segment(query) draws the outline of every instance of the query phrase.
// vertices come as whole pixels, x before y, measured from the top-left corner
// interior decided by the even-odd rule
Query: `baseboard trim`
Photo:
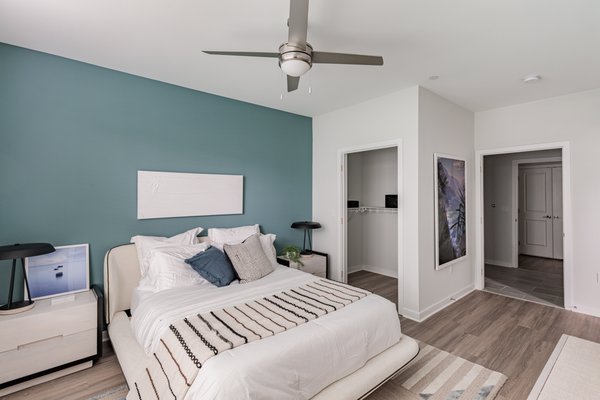
[[[416,322],[421,322],[419,319],[419,314],[417,311],[406,308],[402,308],[399,310],[399,314],[408,319],[412,320]]]
[[[569,310],[579,313],[593,316],[598,317],[600,317],[600,309],[597,308],[578,305],[569,308]]]
[[[420,322],[424,321],[428,318],[452,304],[456,301],[469,294],[475,290],[474,284],[469,284],[469,285],[450,295],[441,300],[426,308],[420,312]]]
[[[363,265],[357,265],[349,267],[348,268],[348,274],[354,273],[357,272],[364,270],[365,266]]]
[[[510,268],[516,268],[519,266],[515,266],[511,263],[513,262],[508,262],[490,259],[485,259],[485,264],[489,264],[497,266],[505,267]]]
[[[475,290],[474,284],[470,284],[462,289],[446,297],[430,306],[419,312],[412,310],[404,308],[401,310],[401,314],[405,317],[420,323],[452,304],[456,301],[469,294]]]
[[[358,266],[354,266],[349,268],[348,270],[348,274],[357,272],[361,271],[365,271],[374,273],[378,274],[397,279],[397,273],[395,274],[385,271],[383,271],[375,267],[374,267],[367,265],[362,265]]]

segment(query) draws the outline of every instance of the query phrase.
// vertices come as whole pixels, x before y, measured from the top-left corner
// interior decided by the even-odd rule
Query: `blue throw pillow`
[[[215,247],[209,247],[208,249],[184,261],[189,265],[205,279],[218,287],[227,286],[236,278],[233,266],[226,255]]]

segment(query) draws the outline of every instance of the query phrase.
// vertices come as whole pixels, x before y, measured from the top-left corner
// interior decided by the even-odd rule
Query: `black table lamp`
[[[27,244],[19,244],[4,246],[0,246],[0,260],[7,260],[12,259],[12,266],[8,299],[8,303],[0,307],[0,315],[13,314],[25,311],[32,308],[35,305],[31,298],[25,267],[24,258],[46,254],[54,252],[55,248],[51,244],[45,243],[31,243]],[[20,257],[26,289],[27,290],[28,300],[13,302],[13,293],[15,276],[16,264]]]
[[[317,229],[322,227],[320,223],[316,222],[308,221],[300,221],[292,223],[291,228],[298,229],[303,229],[304,233],[303,248],[301,252],[302,255],[308,255],[312,254],[312,230]],[[306,247],[306,241],[308,235],[309,248]]]

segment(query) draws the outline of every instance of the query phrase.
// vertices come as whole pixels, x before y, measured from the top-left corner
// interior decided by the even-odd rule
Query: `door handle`
[[[554,216],[554,219],[558,219],[561,217],[558,216]]]
[[[543,215],[543,218],[547,219],[551,219],[553,218],[549,215],[545,215],[544,217]]]

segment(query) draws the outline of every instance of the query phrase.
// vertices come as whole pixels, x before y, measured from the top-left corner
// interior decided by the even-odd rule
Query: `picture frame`
[[[76,245],[55,246],[56,251],[48,254],[32,257],[25,258],[25,268],[31,293],[31,298],[35,300],[77,293],[89,290],[89,244],[74,244]]]
[[[466,159],[446,154],[434,153],[434,190],[435,269],[440,270],[456,263],[467,257],[467,204],[466,200],[467,186],[467,163]]]

